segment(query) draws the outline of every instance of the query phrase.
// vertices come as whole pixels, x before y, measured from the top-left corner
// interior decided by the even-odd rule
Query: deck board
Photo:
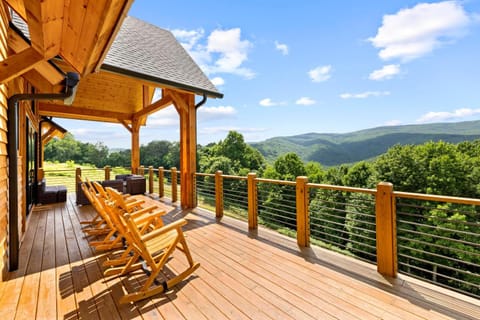
[[[403,275],[396,279],[387,279],[380,276],[373,265],[318,248],[299,249],[294,240],[262,228],[249,232],[246,223],[226,217],[218,222],[211,213],[197,209],[192,212],[182,212],[179,208],[156,203],[171,212],[164,219],[168,222],[184,216],[189,222],[185,229],[186,238],[194,259],[202,266],[187,280],[178,285],[166,294],[158,295],[132,305],[120,305],[118,301],[125,291],[131,291],[140,286],[145,277],[141,274],[117,278],[103,278],[103,263],[108,253],[96,252],[88,245],[88,240],[81,230],[80,221],[90,219],[94,213],[90,206],[76,206],[70,194],[67,203],[37,207],[29,218],[28,230],[21,244],[19,270],[10,273],[0,287],[0,319],[149,319],[401,319],[480,319],[480,304],[478,300]],[[187,260],[177,251],[165,272],[178,272],[187,266]]]

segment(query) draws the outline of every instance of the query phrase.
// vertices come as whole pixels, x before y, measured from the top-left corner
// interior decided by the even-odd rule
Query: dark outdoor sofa
[[[144,194],[146,191],[146,181],[145,177],[141,175],[128,174],[125,174],[121,175],[116,175],[115,178],[117,180],[121,180],[125,182],[125,192],[128,194],[134,195],[139,194]]]
[[[116,175],[114,180],[109,180],[99,181],[103,187],[110,187],[115,189],[121,192],[133,195],[140,194],[144,194],[146,191],[146,180],[144,176],[138,175],[128,174],[123,175]],[[90,204],[90,202],[83,192],[81,188],[79,183],[76,188],[76,205],[85,205]]]
[[[65,185],[47,186],[46,183],[46,179],[42,179],[37,185],[37,203],[42,204],[48,204],[60,202],[65,202],[67,198],[67,189]]]

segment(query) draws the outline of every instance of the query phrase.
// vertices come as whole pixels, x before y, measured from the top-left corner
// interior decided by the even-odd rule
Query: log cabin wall
[[[22,93],[26,92],[27,84],[20,76],[5,84],[0,84],[0,264],[1,276],[0,283],[8,270],[8,223],[9,205],[8,182],[9,175],[8,170],[7,136],[8,116],[8,97],[18,93]],[[26,228],[26,216],[25,179],[24,175],[25,169],[25,131],[26,116],[25,112],[19,112],[19,151],[17,155],[18,159],[18,223],[19,237],[22,238]],[[0,61],[5,59],[9,56],[8,39],[9,15],[5,8],[5,4],[0,4]],[[29,104],[28,102],[19,102],[26,105],[22,106],[19,110],[25,109]]]
[[[7,109],[8,87],[4,84],[0,84],[0,269],[2,272],[2,281],[7,270],[7,233],[8,227],[7,223],[8,217],[8,175],[7,171],[8,166],[7,159]],[[4,60],[8,55],[7,37],[8,23],[8,17],[3,4],[0,4],[0,60]]]

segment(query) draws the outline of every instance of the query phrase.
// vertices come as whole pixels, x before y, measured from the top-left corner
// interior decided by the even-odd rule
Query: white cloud
[[[77,139],[81,141],[95,143],[101,141],[105,142],[105,141],[124,138],[130,135],[129,133],[121,128],[117,124],[116,128],[105,126],[103,123],[102,125],[106,129],[82,128],[72,129],[68,131]]]
[[[324,66],[320,66],[316,68],[309,71],[308,74],[314,83],[315,82],[322,82],[328,80],[331,76],[330,71],[331,73],[332,69],[331,65],[326,65]]]
[[[209,80],[211,81],[213,85],[217,86],[221,86],[225,84],[225,82],[223,78],[219,77],[215,77]]]
[[[152,114],[148,116],[147,121],[147,127],[179,127],[179,117],[175,107],[171,106],[166,108]]]
[[[399,65],[389,64],[391,65],[386,65],[380,69],[376,70],[374,70],[371,74],[370,72],[369,79],[372,80],[385,80],[390,79],[395,75],[400,73],[400,67]]]
[[[469,24],[475,20],[467,14],[462,6],[460,1],[445,1],[434,3],[422,3],[418,4],[412,8],[403,9],[394,14],[384,16],[381,26],[374,37],[368,39],[375,47],[380,49],[379,56],[382,60],[399,59],[402,61],[408,61],[426,55],[442,45],[450,43],[464,35]]]
[[[218,127],[207,127],[199,129],[199,133],[202,134],[207,134],[209,135],[221,133],[227,133],[230,131],[236,131],[242,133],[249,133],[262,132],[267,130],[264,128],[248,128],[236,127],[232,126],[232,127],[228,126],[228,127],[224,126],[220,126]]]
[[[402,124],[403,123],[399,120],[392,120],[388,121],[383,125],[388,126],[397,126]]]
[[[203,29],[191,30],[182,30],[176,29],[171,31],[206,74],[225,73],[230,73],[239,75],[249,79],[254,77],[255,73],[250,69],[243,67],[243,63],[248,60],[248,52],[252,45],[250,41],[241,39],[241,28],[234,28],[225,30],[217,29],[211,32],[205,40],[205,32]]]
[[[200,39],[204,37],[205,32],[203,29],[191,30],[187,30],[175,29],[170,31],[173,33],[173,34],[177,39],[184,47],[187,50],[192,50]]]
[[[288,55],[289,51],[289,49],[287,45],[285,44],[280,43],[277,41],[275,41],[275,46],[276,50],[280,51],[283,55]]]
[[[316,102],[316,101],[308,97],[300,97],[295,103],[298,105],[302,105],[306,106],[315,104]]]
[[[480,113],[480,109],[461,108],[463,109],[458,109],[451,112],[429,112],[423,115],[415,121],[418,123],[436,122],[469,117]]]
[[[386,96],[391,94],[387,91],[367,91],[367,92],[352,94],[354,93],[346,93],[340,94],[340,98],[345,99],[351,99],[353,98],[358,99],[362,99],[370,97]]]
[[[268,107],[283,105],[287,104],[285,103],[287,102],[275,102],[273,101],[269,98],[265,98],[261,100],[260,99],[259,103],[261,106]]]
[[[236,113],[236,109],[234,107],[230,106],[220,106],[216,107],[200,107],[198,110],[198,116],[199,120],[207,121],[210,120],[216,120],[229,118],[233,117]]]
[[[241,31],[239,27],[227,30],[215,30],[208,36],[207,52],[220,55],[216,61],[215,61],[213,66],[210,66],[210,72],[215,73],[221,72],[226,73],[231,73],[241,75],[247,78],[252,78],[256,75],[250,70],[241,66],[248,58],[248,51],[253,45],[247,40],[241,40]]]

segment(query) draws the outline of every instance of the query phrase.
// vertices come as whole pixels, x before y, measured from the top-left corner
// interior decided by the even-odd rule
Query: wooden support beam
[[[186,99],[185,97],[189,95],[187,94],[186,94],[171,90],[165,90],[166,93],[167,91],[169,96],[170,95],[174,103],[174,105],[178,113],[180,114],[182,110],[184,111],[188,111],[188,106],[186,103]]]
[[[140,118],[143,116],[148,116],[148,115],[165,108],[172,104],[173,102],[172,98],[168,95],[163,97],[159,100],[145,107],[141,110],[135,113],[134,116],[136,118]]]
[[[143,102],[143,107],[145,108],[150,105],[152,104],[152,100],[153,96],[154,88],[147,85],[143,85],[142,87],[143,89],[143,98],[142,96]]]
[[[131,133],[132,133],[132,127],[124,120],[119,120],[120,123]]]
[[[181,204],[182,208],[195,208],[196,206],[194,175],[196,171],[196,119],[195,98],[194,94],[178,94],[174,92],[171,92],[174,105],[179,113],[180,117],[180,167],[182,188],[181,189]]]
[[[0,63],[0,83],[5,83],[19,76],[33,68],[38,64],[43,61],[44,57],[31,47],[7,58]]]
[[[28,25],[32,47],[35,49],[47,59],[49,59],[59,54],[61,45],[62,37],[64,10],[64,1],[50,0],[45,0],[41,1],[35,0],[25,0],[24,3],[26,14],[26,21]]]
[[[39,114],[45,116],[51,116],[56,117],[77,119],[92,120],[117,123],[122,123],[122,121],[130,121],[132,116],[130,113],[124,113],[112,111],[97,110],[88,108],[73,106],[68,106],[51,103],[46,103],[42,102],[38,104]]]
[[[24,20],[26,20],[27,19],[25,7],[24,2],[23,0],[5,0],[5,1],[9,6],[11,8]]]
[[[62,88],[62,86],[58,86],[65,78],[64,74],[47,61],[42,61],[34,66],[33,70],[26,72],[23,76],[36,88],[41,92],[59,92]],[[30,48],[30,44],[13,29],[8,29],[8,47],[16,53],[18,53]]]
[[[51,127],[46,133],[42,134],[41,138],[43,146],[45,146],[54,136],[54,134],[53,134],[57,129],[55,127]]]
[[[140,165],[140,142],[139,137],[140,129],[140,125],[138,121],[134,119],[132,123],[131,140],[131,170],[133,174],[136,174],[138,169]]]
[[[85,70],[86,73],[97,72],[99,71],[102,64],[121,27],[123,21],[127,15],[134,1],[135,0],[126,0],[122,1],[110,1],[111,6],[118,6],[118,11],[115,9],[109,11],[111,15],[105,17],[104,21],[113,23],[108,24],[104,23],[100,29],[99,34],[101,35],[97,38],[103,39],[104,45],[102,46],[97,44],[91,55]]]

